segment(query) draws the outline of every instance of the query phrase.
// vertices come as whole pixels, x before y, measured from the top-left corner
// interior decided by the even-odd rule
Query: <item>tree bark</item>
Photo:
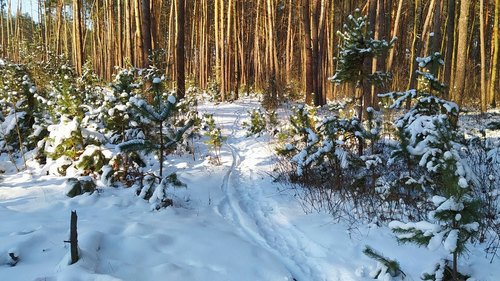
[[[480,0],[480,16],[479,14],[480,20],[480,45],[481,67],[480,81],[481,85],[481,112],[486,112],[487,108],[487,96],[486,73],[486,52],[484,28],[485,28],[484,23],[485,19],[484,18],[484,0]]]
[[[403,0],[399,0],[396,15],[395,22],[393,26],[393,30],[392,35],[393,38],[398,36],[401,14],[403,4]],[[387,70],[390,72],[392,69],[393,62],[396,49],[397,48],[392,48],[389,52],[389,56],[387,66]],[[398,41],[401,42],[400,44],[404,44],[403,43],[404,42]]]
[[[176,55],[177,59],[176,63],[177,77],[177,95],[178,99],[183,99],[185,95],[185,60],[184,62],[185,54],[185,45],[184,47],[185,39],[185,0],[178,0],[177,24],[178,28],[177,37]]]
[[[448,0],[448,4],[446,24],[446,47],[444,73],[444,82],[448,84],[451,89],[451,85],[452,86],[451,82],[453,62],[454,57],[455,27],[455,9],[456,9],[455,5],[456,0]],[[451,98],[450,91],[448,91],[448,98]]]
[[[149,65],[149,56],[152,50],[152,41],[151,30],[152,28],[151,23],[151,19],[150,0],[142,0],[142,38],[142,67],[146,69]]]
[[[302,10],[303,16],[302,20],[304,29],[305,58],[305,102],[308,104],[312,104],[313,100],[313,93],[314,89],[313,80],[313,68],[312,53],[311,38],[310,15],[310,5],[309,0],[302,0]]]
[[[453,91],[453,95],[459,106],[461,106],[463,102],[465,83],[465,74],[467,63],[467,49],[468,25],[470,6],[471,3],[470,0],[461,0],[460,5],[460,14],[458,26],[458,31],[457,60],[454,83],[452,91]]]
[[[489,90],[488,101],[492,106],[496,106],[496,99],[495,95],[497,87],[498,67],[499,57],[500,45],[499,34],[500,30],[499,29],[500,7],[500,0],[495,0],[495,15],[493,27],[493,43],[492,47],[493,51],[493,57],[491,63],[491,74]]]
[[[84,58],[84,51],[82,39],[82,21],[81,17],[82,9],[81,0],[73,0],[73,32],[72,36],[73,40],[73,44],[74,64],[76,72],[80,75],[82,73],[82,69]]]

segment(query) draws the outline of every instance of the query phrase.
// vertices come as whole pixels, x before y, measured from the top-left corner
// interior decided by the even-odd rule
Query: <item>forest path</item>
[[[220,124],[223,129],[223,134],[229,138],[221,149],[229,154],[231,163],[220,185],[224,195],[221,201],[217,204],[216,212],[238,228],[241,235],[245,236],[257,246],[267,249],[271,253],[290,271],[294,279],[299,281],[308,280],[337,280],[341,274],[327,274],[331,277],[336,276],[335,279],[328,278],[326,272],[332,272],[331,265],[327,264],[328,249],[314,242],[285,215],[280,211],[281,205],[269,195],[270,190],[277,191],[268,172],[273,167],[270,165],[273,155],[272,149],[267,142],[253,136],[247,137],[246,132],[241,123],[249,118],[247,111],[258,106],[255,100],[242,100],[226,106],[223,110],[214,111],[215,120],[223,120]]]

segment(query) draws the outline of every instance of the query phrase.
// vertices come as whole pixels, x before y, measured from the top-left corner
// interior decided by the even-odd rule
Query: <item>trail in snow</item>
[[[235,119],[230,128],[224,128],[231,131],[225,147],[231,152],[232,162],[223,179],[221,187],[225,195],[217,207],[218,213],[231,222],[255,243],[274,254],[288,269],[296,280],[331,280],[324,273],[333,269],[325,270],[329,266],[326,261],[328,255],[327,250],[310,239],[290,222],[276,207],[277,203],[264,196],[260,189],[264,186],[256,183],[263,183],[261,176],[255,169],[255,161],[252,157],[260,154],[252,152],[252,144],[261,147],[255,140],[236,135],[235,132],[242,131],[241,127],[242,111],[236,111]],[[338,273],[329,276],[339,280],[349,280],[353,276],[342,276]]]

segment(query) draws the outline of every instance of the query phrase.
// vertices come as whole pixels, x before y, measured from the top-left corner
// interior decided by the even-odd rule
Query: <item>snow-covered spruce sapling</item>
[[[0,75],[3,79],[0,79],[0,109],[4,116],[0,122],[0,150],[6,150],[13,157],[18,151],[21,155],[26,165],[25,152],[34,148],[38,139],[31,138],[34,131],[33,126],[37,123],[35,118],[39,117],[40,108],[35,98],[37,90],[25,65],[5,63],[0,66]]]
[[[377,268],[371,275],[372,278],[380,280],[387,280],[391,278],[397,277],[401,277],[403,280],[406,275],[401,269],[399,263],[386,257],[379,253],[369,246],[365,246],[363,253],[370,258],[378,262]]]
[[[103,147],[94,145],[88,145],[80,156],[78,161],[77,161],[75,167],[82,171],[83,171],[83,175],[89,175],[93,174],[97,176],[99,172],[101,172],[104,166],[108,164],[111,158],[113,153],[107,149]]]
[[[452,256],[452,279],[457,280],[458,275],[457,264],[458,256],[464,252],[467,243],[477,236],[481,219],[481,202],[474,195],[471,185],[475,183],[470,178],[470,170],[460,156],[461,140],[457,132],[457,124],[459,108],[456,104],[434,96],[443,92],[444,85],[436,79],[437,67],[443,64],[440,53],[435,53],[431,56],[417,59],[420,69],[417,73],[419,77],[419,88],[400,93],[390,93],[383,96],[391,96],[395,101],[391,108],[401,108],[409,99],[413,104],[412,108],[404,115],[396,120],[395,124],[398,129],[401,145],[393,154],[393,159],[400,155],[418,164],[423,170],[423,176],[426,180],[422,182],[424,195],[429,196],[435,208],[429,212],[427,221],[403,223],[397,221],[391,222],[390,226],[396,234],[399,241],[404,242],[411,242],[434,249],[442,245]]]
[[[39,149],[47,156],[48,164],[56,163],[51,172],[57,174],[66,175],[66,170],[77,160],[84,150],[87,142],[82,134],[81,122],[76,118],[71,119],[65,115],[62,115],[59,123],[48,126],[49,135],[44,141],[39,143]]]
[[[290,117],[290,122],[292,126],[288,133],[292,137],[286,145],[277,151],[278,153],[287,157],[296,165],[296,175],[307,180],[310,174],[316,178],[330,179],[333,172],[336,185],[340,186],[344,179],[343,172],[352,164],[353,152],[354,148],[360,141],[364,134],[364,130],[357,118],[347,119],[340,118],[336,115],[332,115],[321,119],[315,115],[315,109],[301,106],[294,109],[294,113]],[[316,177],[314,173],[319,173],[324,176]]]
[[[68,66],[63,66],[54,77],[54,80],[50,81],[49,98],[49,104],[51,111],[51,115],[55,123],[60,116],[65,115],[71,118],[83,118],[83,110],[82,106],[84,97],[78,89],[77,78],[72,68]]]
[[[397,38],[393,38],[390,42],[383,40],[377,40],[373,38],[373,34],[369,32],[367,18],[366,16],[362,16],[360,10],[356,9],[353,15],[349,15],[347,21],[343,26],[344,32],[337,32],[342,42],[340,46],[340,51],[337,60],[336,72],[333,77],[329,78],[332,82],[339,83],[351,83],[355,85],[357,94],[356,97],[358,104],[358,118],[362,119],[363,112],[370,102],[366,102],[370,98],[370,93],[363,91],[369,85],[383,85],[391,79],[391,74],[379,71],[374,72],[366,67],[366,62],[388,51],[394,44]]]
[[[430,184],[426,177],[427,173],[434,173],[438,164],[435,160],[442,158],[442,154],[448,150],[442,146],[446,144],[451,145],[459,139],[456,133],[459,108],[455,103],[440,98],[443,94],[445,85],[436,79],[438,67],[444,63],[439,53],[435,53],[431,56],[417,59],[420,69],[417,73],[418,77],[418,88],[402,92],[392,92],[378,96],[385,98],[391,98],[393,102],[390,109],[400,109],[409,103],[413,106],[402,116],[397,118],[394,123],[399,144],[391,153],[389,164],[406,165],[405,171],[396,181],[397,185],[408,188],[414,191],[417,185],[421,191]]]
[[[215,121],[212,114],[204,114],[204,121],[206,125],[206,129],[205,136],[209,138],[205,142],[213,151],[214,155],[214,159],[217,165],[221,165],[220,155],[220,151],[223,143],[228,138],[222,135],[221,128],[216,126]]]
[[[170,95],[165,99],[161,89],[161,78],[155,77],[152,81],[152,90],[155,94],[152,105],[142,98],[136,97],[131,97],[129,101],[134,110],[139,116],[138,121],[142,122],[146,126],[155,126],[151,128],[154,134],[146,139],[144,137],[126,141],[118,145],[118,149],[122,152],[126,152],[143,151],[148,153],[155,151],[158,153],[160,166],[159,175],[160,179],[163,179],[163,169],[164,155],[166,151],[177,144],[182,138],[184,134],[194,123],[193,118],[182,127],[176,130],[172,129],[171,121],[177,101],[174,95]]]
[[[113,143],[118,143],[126,141],[131,137],[129,130],[131,127],[130,123],[132,120],[131,116],[133,113],[131,108],[127,104],[132,96],[133,97],[139,86],[135,79],[135,71],[134,67],[129,69],[120,69],[110,85],[112,92],[104,92],[104,101],[103,106],[104,110],[102,118],[106,129],[110,135],[110,141]]]
[[[314,136],[316,135],[315,129],[315,125],[318,120],[316,116],[316,108],[302,104],[292,108],[292,115],[289,116],[290,126],[288,126],[278,134],[278,138],[281,144],[276,150],[277,154],[285,157],[294,163],[296,162],[291,159],[301,151],[306,151],[302,153],[305,158],[308,152],[316,143]],[[300,178],[304,171],[302,165],[298,165],[295,172]]]
[[[257,135],[261,135],[262,132],[265,131],[267,124],[265,117],[265,116],[261,111],[261,110],[257,108],[255,109],[249,110],[248,113],[250,116],[250,122],[245,121],[242,123],[242,127],[248,130],[247,135],[248,136]]]
[[[453,280],[458,280],[458,258],[466,249],[467,244],[479,235],[479,223],[482,219],[481,204],[480,200],[475,197],[467,177],[466,169],[460,156],[458,151],[452,147],[442,155],[434,175],[436,189],[431,199],[436,209],[429,212],[427,221],[404,223],[397,221],[393,221],[389,225],[396,235],[397,239],[402,242],[409,242],[425,246],[432,250],[436,249],[442,245],[446,251],[452,255],[451,275]]]

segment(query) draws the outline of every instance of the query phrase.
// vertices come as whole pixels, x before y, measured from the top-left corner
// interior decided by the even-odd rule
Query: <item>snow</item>
[[[442,203],[439,206],[436,210],[437,211],[461,211],[465,208],[464,207],[463,203],[457,202],[453,196],[452,196]]]
[[[26,112],[15,112],[5,117],[5,119],[0,125],[0,136],[5,136],[10,135],[15,128],[16,128],[17,122],[18,121],[24,118],[26,114]]]
[[[254,99],[244,99],[231,104],[204,103],[199,109],[201,113],[212,113],[227,140],[221,148],[221,166],[213,166],[202,156],[207,154],[206,147],[200,146],[194,160],[191,155],[171,155],[165,160],[166,174],[176,172],[180,180],[187,184],[187,188],[156,187],[154,197],[160,198],[163,191],[174,200],[174,206],[157,211],[151,209],[151,205],[137,196],[135,188],[116,188],[103,181],[98,181],[98,192],[69,198],[64,195],[66,177],[51,176],[34,165],[19,174],[7,173],[0,177],[0,280],[80,280],[105,281],[162,280],[195,281],[199,280],[320,281],[367,281],[378,265],[361,253],[366,245],[375,245],[378,250],[397,260],[410,280],[418,280],[421,273],[435,266],[447,254],[441,247],[432,251],[413,245],[399,245],[389,228],[410,226],[394,221],[387,227],[334,221],[330,215],[322,213],[305,214],[294,193],[275,182],[269,174],[276,162],[268,135],[248,139],[241,123],[248,115],[248,109],[259,105]],[[491,281],[497,280],[500,273],[499,259],[495,258],[491,264],[479,245],[471,248],[466,264],[459,264],[478,280]],[[78,212],[78,236],[81,261],[69,266],[69,247],[67,243],[69,232],[69,218],[71,209]],[[71,132],[74,120],[51,127],[51,135],[59,138]],[[432,223],[419,222],[411,225],[432,233],[439,233],[440,227]],[[436,198],[432,201],[441,207],[450,209],[455,205],[443,198]],[[451,250],[456,243],[456,235],[449,233],[446,238],[446,247]],[[8,253],[14,253],[21,258],[16,266],[10,266]],[[113,149],[94,146],[83,152],[89,155],[98,149],[108,152]],[[102,174],[110,173],[111,167],[105,166]],[[340,150],[335,150],[336,155],[346,155]],[[0,166],[8,161],[0,157]],[[467,227],[478,228],[477,223]]]
[[[174,104],[176,103],[176,99],[175,96],[171,95],[169,95],[167,99],[169,103]]]
[[[458,237],[459,231],[454,229],[449,232],[447,237],[444,242],[444,247],[447,251],[451,253],[455,251],[457,247]]]
[[[467,180],[463,177],[460,177],[459,182],[458,180],[458,185],[462,188],[467,188],[468,186]]]
[[[62,143],[66,139],[71,138],[73,132],[77,131],[79,124],[76,119],[70,119],[66,116],[62,116],[60,124],[50,125],[48,127],[50,143],[46,147],[46,151],[50,153],[54,152],[56,147]]]

